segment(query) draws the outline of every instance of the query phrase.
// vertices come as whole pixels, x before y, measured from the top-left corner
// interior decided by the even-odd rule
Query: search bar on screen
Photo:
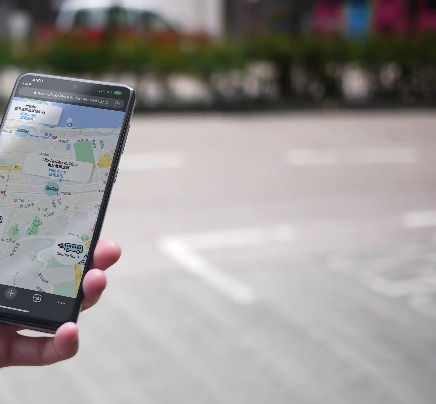
[[[124,107],[124,101],[118,99],[85,95],[58,91],[26,87],[21,87],[18,92],[20,96],[31,98],[42,98],[49,101],[54,101],[66,103],[71,102],[103,108],[120,109]]]

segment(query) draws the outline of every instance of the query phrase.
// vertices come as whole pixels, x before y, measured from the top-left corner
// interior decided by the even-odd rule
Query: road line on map
[[[183,154],[179,152],[151,152],[147,153],[127,153],[121,158],[120,167],[120,171],[136,171],[151,170],[166,169],[181,168],[184,164]]]
[[[226,248],[234,248],[252,245],[258,245],[270,242],[289,242],[295,239],[296,233],[294,226],[285,223],[265,228],[256,227],[250,228],[240,228],[211,232],[198,233],[179,236],[166,236],[159,241],[158,248],[162,252],[190,274],[197,277],[213,288],[239,304],[253,304],[257,299],[256,293],[252,288],[229,275],[209,262],[204,256],[200,254],[199,250],[206,250]]]
[[[419,160],[419,154],[417,149],[405,147],[401,148],[371,148],[349,149],[340,150],[334,149],[292,149],[287,151],[285,158],[287,164],[291,166],[300,167],[333,166],[342,165],[373,165],[396,164],[416,164]]]
[[[403,226],[409,229],[415,229],[432,227],[436,227],[436,210],[428,210],[426,211],[414,211],[404,214],[402,218],[402,222]]]

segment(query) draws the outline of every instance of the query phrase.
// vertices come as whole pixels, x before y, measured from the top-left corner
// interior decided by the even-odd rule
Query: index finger
[[[97,268],[103,270],[105,270],[116,263],[119,259],[121,255],[121,249],[119,245],[115,241],[111,240],[102,240],[98,242],[94,252],[92,268]]]

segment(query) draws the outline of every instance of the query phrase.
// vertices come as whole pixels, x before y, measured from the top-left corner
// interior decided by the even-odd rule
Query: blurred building
[[[386,34],[397,34],[430,32],[436,32],[436,0],[311,0],[303,2],[299,0],[225,0],[225,17],[227,33],[231,36],[237,37],[265,33],[269,34],[280,33],[292,34],[299,33],[314,33],[320,35],[338,34],[353,37],[367,36],[371,33]]]
[[[55,17],[57,8],[60,4],[60,0],[34,0],[30,1],[24,0],[0,0],[0,13],[5,23],[0,25],[0,40],[13,39],[22,39],[22,37],[31,35],[33,28],[43,24],[49,24],[53,22]]]
[[[264,0],[106,0],[111,4],[123,3],[147,5],[160,12],[177,26],[188,30],[203,31],[219,38],[224,33],[232,37],[244,37],[259,34],[299,34],[314,33],[318,35],[326,35],[337,34],[352,37],[363,37],[372,33],[389,34],[421,33],[436,30],[436,0]],[[0,24],[0,39],[7,37],[10,27],[21,26],[26,18],[35,26],[54,23],[57,11],[65,0],[0,0],[0,12],[7,24]]]
[[[226,31],[228,35],[238,37],[261,33],[294,33],[305,32],[311,29],[312,18],[313,14],[314,0],[308,0],[304,2],[297,0],[224,0],[224,10]]]
[[[58,7],[61,1],[57,0],[34,0],[30,1],[26,0],[0,0],[0,8],[5,13],[4,15],[2,11],[2,16],[8,16],[15,12],[20,12],[28,14],[36,24],[43,24],[52,22],[55,16]]]

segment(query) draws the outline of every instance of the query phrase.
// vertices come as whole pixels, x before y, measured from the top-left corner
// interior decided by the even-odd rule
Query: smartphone
[[[77,320],[81,308],[83,276],[90,268],[95,247],[99,237],[112,188],[117,176],[120,158],[123,152],[135,103],[135,90],[125,85],[38,74],[28,73],[18,77],[1,124],[0,152],[0,322],[16,325],[26,328],[53,333],[64,323]]]

